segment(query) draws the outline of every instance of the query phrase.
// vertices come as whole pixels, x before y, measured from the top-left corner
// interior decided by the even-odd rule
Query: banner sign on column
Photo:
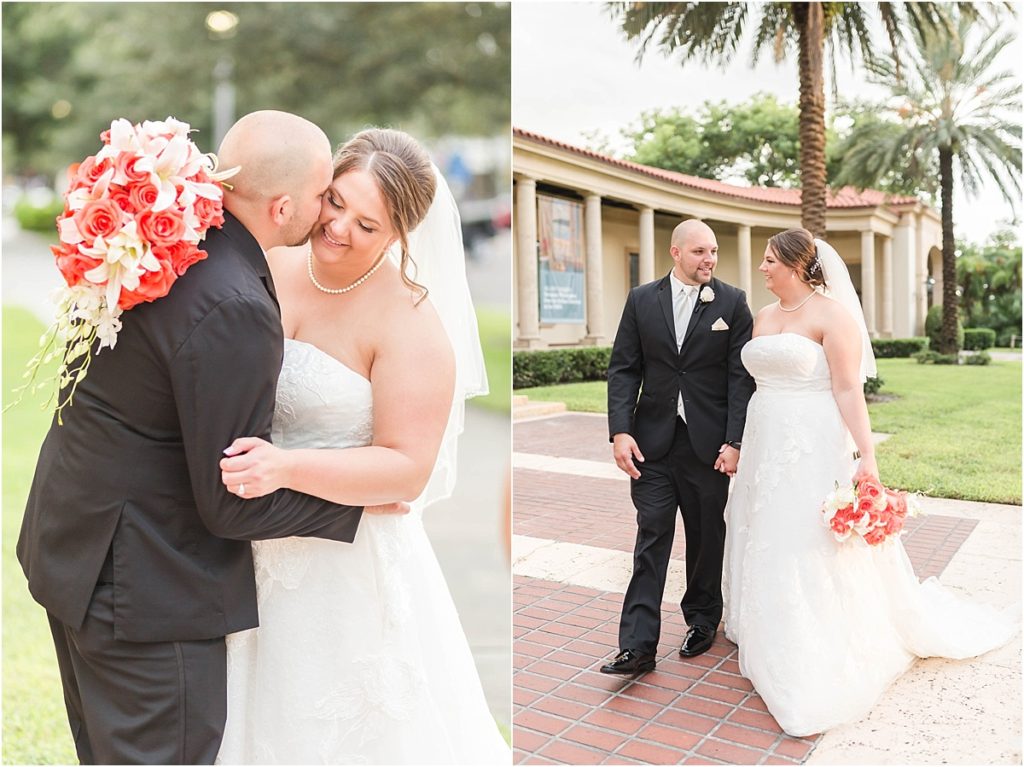
[[[584,272],[585,254],[583,236],[583,205],[578,202],[538,194],[539,281],[540,321],[546,323],[584,324],[585,320],[585,276]]]

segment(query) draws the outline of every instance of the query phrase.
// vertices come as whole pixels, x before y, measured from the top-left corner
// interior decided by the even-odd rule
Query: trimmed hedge
[[[513,352],[513,388],[517,389],[577,382],[607,380],[607,371],[610,360],[611,347],[583,347],[553,350],[519,351]],[[876,394],[884,383],[882,378],[868,378],[864,385],[864,394]]]
[[[942,321],[942,305],[936,304],[929,309],[926,316],[925,327],[926,336],[929,338],[931,349],[938,349],[940,346],[940,340]],[[956,345],[958,350],[964,348],[964,329],[962,323],[958,317],[956,329]]]
[[[947,365],[957,365],[959,361],[957,354],[942,354],[935,351],[927,350],[912,355],[915,360],[920,364],[924,364],[929,363]]]
[[[13,212],[20,227],[24,230],[46,233],[56,235],[57,230],[56,219],[64,210],[64,201],[56,195],[44,203],[36,196],[25,194],[20,197],[15,204]]]
[[[996,339],[996,331],[989,328],[969,328],[964,330],[964,339],[963,350],[978,351],[994,347]]]
[[[992,359],[988,353],[984,351],[979,351],[976,353],[965,357],[964,362],[968,365],[987,365],[991,363]]]
[[[914,354],[928,349],[929,341],[928,337],[910,337],[912,338],[876,339],[871,340],[873,351],[876,359],[887,358],[909,358]]]
[[[575,382],[606,380],[612,347],[581,347],[555,350],[520,351],[513,352],[513,385],[515,389]]]

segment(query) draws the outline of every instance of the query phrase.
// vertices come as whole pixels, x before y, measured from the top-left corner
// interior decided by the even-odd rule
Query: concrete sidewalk
[[[470,405],[467,409],[465,431],[459,441],[459,479],[453,497],[427,510],[424,523],[452,594],[479,671],[487,700],[495,719],[506,726],[511,723],[511,597],[509,563],[503,534],[505,501],[509,466],[510,416]],[[4,217],[0,277],[4,305],[25,307],[47,325],[52,321],[54,309],[48,295],[62,283],[48,247],[51,240],[39,234],[21,231],[14,220]],[[476,265],[473,290],[475,296],[478,284],[485,300],[499,304],[501,294],[500,275]],[[511,257],[496,247],[487,264]]]
[[[617,626],[622,597],[631,573],[635,520],[627,479],[612,462],[604,415],[573,413],[515,423],[513,448],[515,521],[513,544],[514,600],[514,742],[516,763],[619,764],[645,763],[856,764],[1021,764],[1021,640],[969,661],[921,660],[888,690],[866,718],[812,738],[785,736],[739,669],[735,646],[720,635],[708,654],[684,661],[675,653],[686,629],[677,608],[685,584],[682,535],[675,542],[663,609],[663,632],[657,670],[633,681],[600,675],[596,669],[617,650]],[[1019,507],[927,499],[924,516],[909,520],[903,541],[918,577],[934,576],[965,596],[1002,607],[1021,602],[1021,517]]]

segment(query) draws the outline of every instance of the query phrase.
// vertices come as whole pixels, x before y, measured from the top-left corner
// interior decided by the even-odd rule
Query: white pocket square
[[[712,324],[711,329],[713,331],[729,330],[729,325],[720,317]]]

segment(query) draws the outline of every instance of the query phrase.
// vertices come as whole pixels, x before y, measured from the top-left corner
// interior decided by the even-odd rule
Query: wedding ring
[[[241,483],[238,487],[238,491],[237,491],[239,496],[244,496],[245,492],[245,487],[244,483]]]

